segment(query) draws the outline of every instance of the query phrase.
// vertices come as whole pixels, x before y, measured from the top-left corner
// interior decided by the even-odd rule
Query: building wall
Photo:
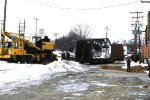
[[[147,20],[147,29],[148,39],[146,40],[150,41],[150,11],[148,11]]]

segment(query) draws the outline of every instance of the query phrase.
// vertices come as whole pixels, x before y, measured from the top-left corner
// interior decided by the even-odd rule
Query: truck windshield
[[[7,48],[13,48],[13,43],[11,42],[5,42],[4,47]]]

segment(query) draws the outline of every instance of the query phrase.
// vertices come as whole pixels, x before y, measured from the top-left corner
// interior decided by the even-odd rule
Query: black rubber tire
[[[20,63],[23,64],[26,62],[25,59],[26,61],[25,56],[21,56],[20,59]]]
[[[33,61],[32,56],[27,56],[26,59],[26,63],[30,64],[34,62]]]

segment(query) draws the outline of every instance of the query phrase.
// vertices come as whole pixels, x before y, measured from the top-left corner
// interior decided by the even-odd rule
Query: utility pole
[[[107,37],[108,33],[108,30],[110,30],[108,26],[107,25],[104,29],[106,30],[106,47],[105,58],[106,56],[108,51],[107,48],[107,41],[108,35]]]
[[[7,0],[5,0],[4,11],[4,18],[3,27],[3,31],[5,31],[6,25],[6,14],[7,4]]]
[[[36,21],[36,23],[35,34],[37,37],[37,22],[39,19],[38,18],[34,18]]]
[[[53,34],[55,38],[55,40],[56,40],[59,34],[60,33],[53,33]]]
[[[3,27],[3,20],[0,20],[1,28],[1,33],[2,35]],[[2,39],[0,34],[0,41]]]
[[[24,35],[25,33],[26,25],[25,18],[24,21]]]
[[[3,20],[0,20],[1,28],[1,34],[3,30]]]
[[[21,31],[20,27],[21,21],[19,19],[19,31],[18,29],[19,33],[19,38],[20,36],[20,31]]]
[[[25,19],[23,23],[22,24],[20,19],[19,21],[19,34],[22,33],[24,34],[25,32]]]
[[[5,32],[6,24],[6,14],[7,4],[7,0],[5,0],[4,7],[4,13],[3,26],[3,32]],[[2,39],[2,52],[1,50],[2,54],[5,54],[4,47],[5,38],[1,33],[1,39],[2,37],[1,41]]]
[[[1,23],[1,34],[2,32],[2,27],[3,25]]]
[[[139,19],[144,17],[142,16],[140,16],[138,15],[144,12],[140,12],[136,11],[138,12],[129,12],[132,14],[136,14],[136,16],[137,17],[132,17],[133,20],[135,18],[136,20],[134,26],[134,60],[137,60],[137,34],[139,37],[139,61],[141,58],[141,50],[140,52],[141,44],[140,34],[139,30],[141,26],[140,27]]]
[[[106,38],[107,40],[108,30],[110,30],[108,26],[107,25],[104,29],[106,30]]]

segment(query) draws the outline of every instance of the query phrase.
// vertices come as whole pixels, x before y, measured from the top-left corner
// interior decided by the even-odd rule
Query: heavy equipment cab
[[[13,48],[14,46],[13,42],[5,42],[4,44],[4,48]],[[2,42],[0,42],[0,48],[2,48]]]
[[[22,42],[16,43],[18,42],[14,42],[8,41],[10,42],[5,42],[3,48],[11,48],[9,49],[14,48],[23,48],[23,43]],[[2,48],[2,42],[0,42],[0,48]]]

